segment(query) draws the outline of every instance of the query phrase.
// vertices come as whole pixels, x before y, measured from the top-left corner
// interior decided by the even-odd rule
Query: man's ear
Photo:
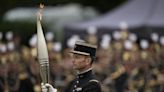
[[[92,62],[90,57],[87,57],[87,64],[91,64],[91,62]]]

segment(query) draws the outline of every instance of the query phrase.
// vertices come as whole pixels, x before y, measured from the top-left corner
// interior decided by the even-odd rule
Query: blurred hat
[[[151,40],[154,42],[158,42],[159,36],[157,33],[152,33],[151,36]]]
[[[70,37],[67,42],[67,46],[70,48],[73,48],[75,44],[76,41],[80,40],[80,37],[77,35],[73,35],[72,37],[71,35],[71,39]]]
[[[37,41],[37,35],[35,33],[29,41],[29,45],[32,47],[36,47]]]
[[[6,33],[6,38],[8,41],[13,39],[13,33],[14,32],[10,31]]]
[[[128,39],[133,42],[136,42],[137,41],[137,37],[136,34],[132,33],[130,33]]]
[[[78,40],[75,44],[73,51],[70,52],[72,53],[84,55],[90,56],[91,57],[95,57],[96,55],[96,50],[97,46],[89,44],[85,42],[79,41]]]
[[[53,32],[47,32],[45,37],[47,41],[53,41],[54,37]]]
[[[7,48],[5,44],[0,44],[0,52],[3,53],[7,52]]]
[[[106,40],[110,42],[111,40],[111,36],[109,34],[105,34],[102,36],[102,40]]]
[[[10,42],[8,43],[7,44],[7,48],[9,51],[13,51],[15,48],[14,42]]]
[[[147,40],[144,39],[140,41],[140,45],[142,49],[147,49],[149,46],[149,44]]]
[[[97,33],[97,28],[95,26],[91,26],[87,29],[87,33],[93,35]]]
[[[124,48],[127,50],[131,50],[133,47],[133,45],[131,41],[127,40],[124,42]]]
[[[54,42],[53,49],[53,50],[57,52],[61,51],[62,47],[62,44],[60,42],[56,42],[55,44]]]
[[[114,31],[112,35],[115,40],[117,40],[121,39],[121,33],[118,31]]]

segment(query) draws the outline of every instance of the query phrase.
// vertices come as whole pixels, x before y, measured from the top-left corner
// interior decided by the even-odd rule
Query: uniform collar
[[[79,75],[80,75],[92,70],[92,68],[90,68],[84,71],[76,73]]]
[[[85,75],[89,75],[92,74],[92,68],[90,68],[82,72],[78,73],[78,77],[81,78],[85,76]]]

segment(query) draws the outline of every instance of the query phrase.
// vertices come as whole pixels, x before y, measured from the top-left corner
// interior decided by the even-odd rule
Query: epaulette
[[[94,82],[99,83],[99,81],[94,79],[93,79],[88,82]]]

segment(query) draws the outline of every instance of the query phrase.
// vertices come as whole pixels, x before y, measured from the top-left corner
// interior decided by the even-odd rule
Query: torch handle
[[[41,61],[40,64],[40,72],[43,84],[44,83],[45,84],[50,82],[50,76],[49,65],[48,61]]]

